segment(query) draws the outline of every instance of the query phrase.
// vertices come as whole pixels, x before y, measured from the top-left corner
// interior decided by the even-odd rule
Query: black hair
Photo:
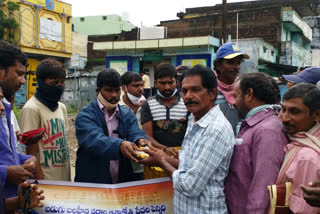
[[[197,65],[193,67],[184,72],[181,77],[181,82],[183,82],[183,79],[189,76],[199,75],[202,79],[202,84],[204,88],[206,88],[209,92],[213,90],[213,89],[217,87],[217,81],[216,77],[214,73],[210,68],[202,66],[203,65]]]
[[[175,77],[173,78],[177,79],[177,73],[175,67],[172,65],[167,63],[163,63],[159,65],[158,65],[155,70],[155,80],[156,80],[163,77]]]
[[[48,58],[46,59],[41,61],[36,70],[36,75],[38,80],[39,79],[43,80],[48,79],[65,78],[66,74],[66,68],[64,64],[52,58]]]
[[[113,88],[117,88],[121,86],[121,78],[119,74],[115,69],[109,68],[105,70],[98,73],[97,78],[97,88],[100,89],[104,87],[105,86],[109,86]]]
[[[142,81],[142,77],[138,74],[134,72],[128,71],[129,72],[125,72],[121,77],[122,85],[124,85],[128,86],[131,82],[136,81],[134,82],[138,81]]]
[[[267,75],[268,78],[275,90],[277,100],[276,103],[280,103],[281,99],[281,95],[279,87],[275,79],[271,76]]]
[[[250,90],[250,87],[253,91],[253,95],[259,100],[262,101],[266,104],[276,104],[277,102],[277,97],[276,90],[269,79],[268,78],[264,73],[254,72],[256,73],[246,73],[240,76],[239,80],[240,82],[240,90],[241,88],[243,94],[246,94],[249,88]]]
[[[0,40],[0,68],[1,68],[5,69],[6,73],[8,70],[6,69],[10,66],[15,66],[17,62],[19,62],[23,65],[27,67],[28,66],[28,62],[26,54],[23,53],[20,48],[17,47],[3,40]]]
[[[309,108],[310,112],[312,115],[315,111],[320,109],[320,89],[315,86],[314,84],[306,83],[298,83],[300,84],[296,84],[290,88],[285,92],[283,96],[283,100],[287,100],[297,98],[301,98],[303,99],[303,103]]]

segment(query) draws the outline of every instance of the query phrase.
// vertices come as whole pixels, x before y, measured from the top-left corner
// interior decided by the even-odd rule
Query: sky
[[[155,25],[160,24],[160,21],[170,20],[179,18],[175,15],[180,11],[185,12],[185,8],[196,7],[208,6],[212,6],[216,4],[221,4],[223,0],[117,0],[113,1],[107,0],[61,0],[72,5],[72,16],[76,17],[81,16],[109,15],[113,14],[117,14],[123,17],[124,19],[129,21],[136,26],[141,27],[141,22],[143,26],[151,26]],[[227,0],[228,3],[234,2],[249,1],[253,0]]]

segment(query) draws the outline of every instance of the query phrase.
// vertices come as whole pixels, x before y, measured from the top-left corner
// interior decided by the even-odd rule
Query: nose
[[[4,105],[3,104],[1,100],[0,103],[0,116],[5,109]]]
[[[189,90],[184,94],[183,95],[183,99],[186,100],[191,100],[189,99],[193,98],[193,96],[190,90]]]
[[[21,85],[24,85],[26,81],[24,76],[22,76],[21,78],[20,76],[20,81],[19,81]]]
[[[143,93],[144,91],[143,85],[138,87],[140,88],[139,89],[138,88],[139,92]]]
[[[241,64],[240,63],[236,63],[235,66],[236,69],[239,70],[240,70]]]
[[[289,111],[285,111],[281,110],[280,113],[280,117],[283,123],[284,122],[288,122],[290,119],[288,112]]]

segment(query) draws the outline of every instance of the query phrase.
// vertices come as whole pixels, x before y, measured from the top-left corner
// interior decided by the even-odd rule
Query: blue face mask
[[[158,95],[162,98],[167,99],[171,99],[169,98],[173,97],[178,91],[176,87],[174,91],[170,96],[166,96],[162,94],[159,90],[158,88],[157,91],[157,95]]]
[[[48,107],[51,111],[55,111],[58,107],[58,102],[60,99],[64,91],[64,86],[53,86],[46,84],[43,80],[39,79],[37,83],[38,85],[35,96],[41,102]]]

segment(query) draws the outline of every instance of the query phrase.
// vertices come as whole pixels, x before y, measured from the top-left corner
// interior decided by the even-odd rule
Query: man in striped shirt
[[[182,96],[185,102],[187,109],[192,113],[189,118],[187,130],[183,141],[178,160],[150,147],[150,150],[146,149],[144,151],[149,153],[149,157],[139,162],[146,164],[159,166],[172,178],[174,190],[174,214],[228,214],[224,191],[224,182],[227,175],[235,141],[231,125],[220,110],[219,106],[214,103],[217,95],[217,80],[211,69],[198,65],[184,72],[182,79]]]
[[[164,151],[170,155],[177,156],[178,152],[173,147],[180,147],[185,133],[187,122],[186,123],[187,110],[181,97],[177,89],[177,76],[176,69],[170,64],[160,64],[155,71],[155,82],[157,89],[157,94],[143,103],[141,110],[141,124],[148,137],[151,141],[153,146]]]

